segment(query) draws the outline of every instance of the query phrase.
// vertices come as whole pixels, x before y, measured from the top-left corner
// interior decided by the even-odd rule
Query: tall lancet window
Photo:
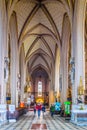
[[[40,81],[38,81],[38,96],[42,96],[42,82]]]

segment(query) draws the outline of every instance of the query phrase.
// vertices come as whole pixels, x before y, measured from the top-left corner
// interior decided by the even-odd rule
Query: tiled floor
[[[41,116],[38,120],[38,118],[36,115],[35,117],[32,111],[31,111],[29,112],[23,116],[15,123],[8,123],[5,125],[1,127],[0,126],[0,130],[87,130],[87,126],[81,127],[82,126],[77,126],[71,123],[63,118],[58,116],[59,115],[54,115],[54,117],[52,118],[49,113],[50,112],[46,112],[44,116],[44,119],[42,115]],[[36,129],[32,129],[30,128],[35,128],[35,125],[38,124],[36,127],[39,127]]]

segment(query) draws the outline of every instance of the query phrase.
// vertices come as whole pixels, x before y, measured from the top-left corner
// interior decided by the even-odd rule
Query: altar
[[[72,105],[71,116],[71,122],[77,125],[82,126],[87,126],[87,105],[80,104],[78,105]]]

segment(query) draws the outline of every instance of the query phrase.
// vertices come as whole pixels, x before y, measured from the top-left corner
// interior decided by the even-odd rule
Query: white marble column
[[[4,57],[7,57],[7,47],[6,49],[7,45],[7,22],[6,9],[5,0],[0,0],[0,102],[1,104],[6,103],[6,86],[4,80]]]
[[[10,78],[11,82],[11,104],[15,104],[17,108],[18,106],[18,92],[17,88],[18,76],[19,73],[18,68],[19,68],[18,64],[19,66],[18,61],[19,63],[18,56],[18,45],[17,40],[18,42],[17,35],[17,28],[16,24],[17,26],[16,21],[16,15],[14,12],[11,17],[10,24],[10,39],[11,43],[10,41],[11,45],[11,77],[10,75],[11,79]]]
[[[85,13],[86,1],[84,0],[76,0],[75,3],[75,10],[73,19],[72,28],[72,57],[75,57],[75,82],[73,86],[72,96],[73,100],[73,103],[76,103],[77,95],[77,89],[79,85],[80,77],[81,75],[82,77],[84,87],[85,85],[85,61],[84,46],[85,42],[84,41],[84,34],[85,30],[84,32],[85,17]]]

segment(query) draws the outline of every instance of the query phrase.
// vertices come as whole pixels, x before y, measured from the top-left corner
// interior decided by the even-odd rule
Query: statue
[[[78,104],[79,103],[82,103],[82,98],[79,96],[77,99]]]
[[[10,58],[6,57],[4,59],[4,78],[6,82],[7,82],[9,75],[9,59]]]
[[[70,61],[71,66],[70,75],[71,82],[73,85],[75,78],[75,62],[73,57]]]

